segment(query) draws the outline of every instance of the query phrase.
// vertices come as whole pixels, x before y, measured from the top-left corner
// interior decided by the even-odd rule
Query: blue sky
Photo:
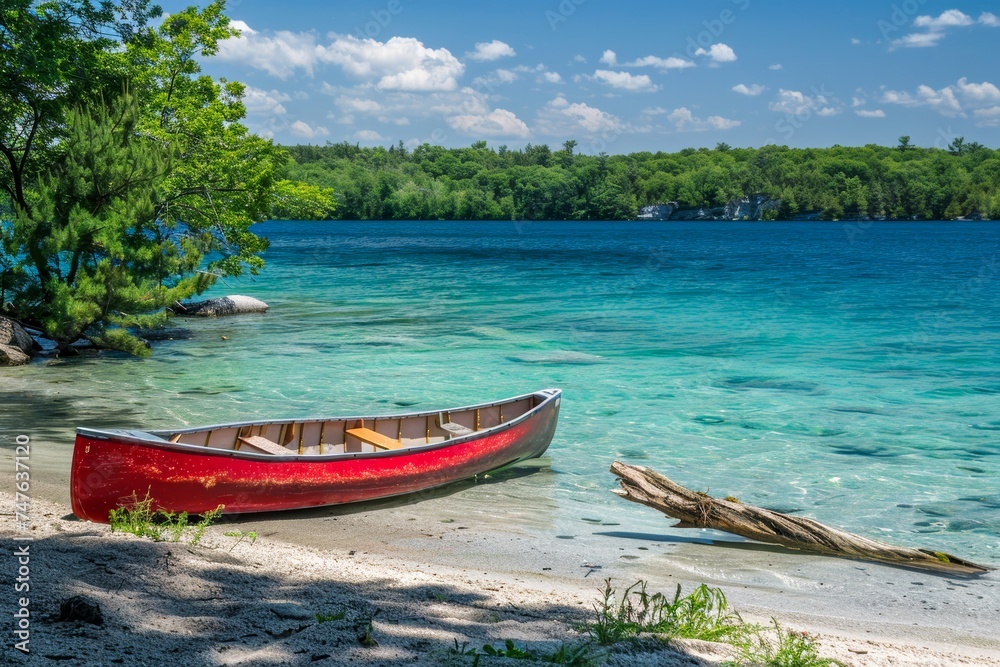
[[[282,143],[358,142],[363,145],[426,142],[455,148],[485,138],[492,146],[577,141],[583,153],[673,150],[726,143],[738,147],[775,143],[799,147],[893,143],[904,133],[917,145],[945,147],[956,135],[997,148],[1000,138],[1000,2],[911,0],[804,3],[787,0],[717,0],[705,2],[618,0],[509,0],[502,2],[403,0],[361,0],[354,2],[283,2],[243,0],[229,3],[227,13],[244,31],[204,65],[207,72],[247,83],[248,126]],[[184,5],[165,1],[167,12]]]

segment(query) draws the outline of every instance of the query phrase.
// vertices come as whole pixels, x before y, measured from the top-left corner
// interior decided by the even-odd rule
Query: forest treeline
[[[945,149],[915,147],[903,136],[897,145],[798,149],[772,145],[759,148],[734,148],[722,143],[714,148],[686,149],[676,153],[641,152],[624,155],[583,155],[575,152],[576,142],[569,141],[556,151],[545,145],[529,145],[520,150],[492,149],[482,140],[467,148],[451,149],[425,144],[410,151],[403,145],[364,147],[348,143],[287,146],[295,162],[288,168],[288,179],[334,189],[337,219],[435,219],[618,220],[635,218],[639,206],[675,200],[682,208],[721,207],[732,199],[758,193],[781,201],[781,205],[766,214],[779,220],[817,211],[825,219],[865,216],[881,218],[953,219],[969,215],[1000,219],[1000,152],[958,137]]]

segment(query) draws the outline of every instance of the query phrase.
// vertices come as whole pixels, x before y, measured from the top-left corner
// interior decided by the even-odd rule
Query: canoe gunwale
[[[171,450],[193,455],[218,457],[223,456],[234,458],[285,463],[294,461],[319,462],[353,459],[388,458],[441,449],[477,440],[509,429],[550,407],[551,403],[561,398],[561,389],[544,389],[501,400],[462,407],[406,413],[378,415],[273,420],[230,423],[176,430],[134,431],[120,431],[77,427],[76,434],[85,438],[114,441]],[[529,410],[515,418],[492,427],[436,443],[418,444],[397,449],[368,452],[344,452],[328,454],[301,454],[292,451],[286,456],[253,451],[210,448],[200,445],[168,441],[164,436],[215,431],[219,429],[241,428],[248,426],[323,423],[357,420],[388,420],[432,416],[445,412],[457,412],[481,409],[512,403],[532,397],[543,399]]]

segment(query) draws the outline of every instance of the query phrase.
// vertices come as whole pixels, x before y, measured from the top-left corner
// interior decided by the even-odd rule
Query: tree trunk
[[[708,528],[728,532],[754,540],[829,555],[886,563],[955,574],[982,574],[992,569],[942,552],[893,546],[831,528],[808,518],[792,516],[743,504],[734,499],[717,499],[681,486],[650,469],[615,461],[610,471],[618,477],[622,488],[613,491],[623,498],[649,506],[679,520],[675,528]]]

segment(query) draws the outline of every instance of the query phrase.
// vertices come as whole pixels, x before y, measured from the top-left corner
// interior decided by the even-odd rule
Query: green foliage
[[[172,542],[179,542],[188,529],[193,532],[190,540],[191,544],[198,544],[202,538],[206,529],[216,521],[224,509],[222,505],[215,509],[202,515],[198,523],[190,525],[188,512],[175,513],[158,509],[154,511],[155,501],[147,492],[142,500],[134,493],[130,500],[109,512],[109,521],[112,532],[124,532],[162,542],[164,535],[169,535]]]
[[[336,191],[338,217],[345,219],[494,219],[621,220],[635,217],[639,206],[675,200],[682,208],[721,207],[734,198],[760,193],[781,202],[779,209],[766,212],[766,219],[785,219],[803,213],[822,213],[828,220],[849,217],[949,218],[981,213],[995,218],[1000,199],[1000,152],[957,138],[947,150],[918,148],[907,143],[902,150],[878,146],[794,149],[778,145],[746,150],[720,144],[713,150],[685,150],[678,153],[646,152],[615,156],[578,154],[575,142],[565,142],[562,150],[552,151],[546,146],[527,146],[522,150],[490,149],[481,141],[468,148],[449,149],[424,144],[411,151],[401,146],[363,148],[349,143],[287,147],[294,160],[285,178]]]
[[[218,42],[237,34],[222,11],[223,1],[174,13],[151,25],[162,12],[147,1],[8,0],[0,11],[0,62],[5,73],[0,83],[0,295],[16,318],[41,328],[66,353],[78,339],[141,356],[150,352],[136,335],[163,322],[165,306],[204,291],[219,277],[259,272],[267,242],[249,229],[277,208],[307,215],[330,214],[332,202],[329,190],[281,181],[288,154],[242,126],[244,85],[203,75],[199,61],[216,53]]]
[[[228,531],[223,534],[226,536],[239,538],[237,540],[229,550],[230,552],[244,540],[248,540],[251,545],[257,540],[257,533],[254,531],[249,531],[235,530],[233,531]]]
[[[336,621],[344,619],[346,616],[346,611],[339,611],[331,614],[325,614],[317,613],[315,617],[318,623],[323,624],[321,623]]]
[[[762,632],[753,635],[752,639],[739,647],[739,657],[734,661],[723,663],[727,667],[842,667],[843,663],[833,659],[823,658],[818,655],[814,642],[806,633],[783,630],[773,618],[774,637]]]
[[[645,581],[640,581],[625,589],[619,597],[608,578],[602,591],[602,599],[594,606],[598,618],[587,627],[591,635],[600,645],[609,645],[647,633],[711,641],[739,642],[758,629],[744,622],[738,613],[729,610],[727,600],[721,589],[701,585],[684,597],[679,584],[672,600],[660,593],[650,594]]]

